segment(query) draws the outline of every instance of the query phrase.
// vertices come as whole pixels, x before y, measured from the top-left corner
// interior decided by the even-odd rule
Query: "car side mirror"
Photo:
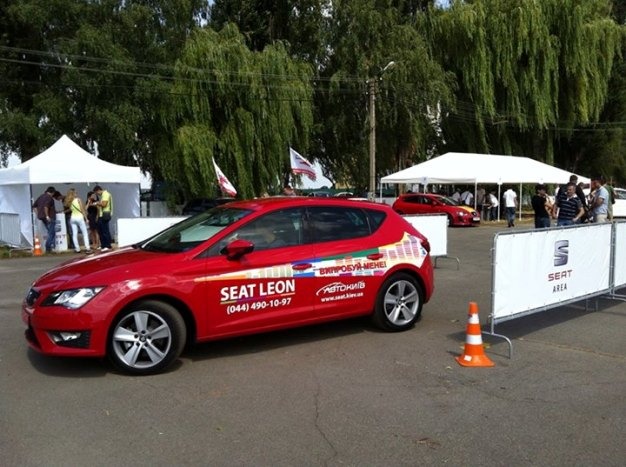
[[[240,258],[244,255],[249,253],[253,251],[254,245],[249,241],[240,239],[236,239],[225,246],[221,251],[229,260],[236,260]]]

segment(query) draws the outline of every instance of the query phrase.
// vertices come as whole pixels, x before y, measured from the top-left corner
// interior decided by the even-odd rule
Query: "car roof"
[[[414,192],[410,193],[406,193],[402,195],[402,197],[415,196],[423,196],[435,198],[439,198],[444,197],[443,195],[439,194],[431,193]]]
[[[364,207],[378,209],[391,209],[391,207],[384,203],[379,203],[365,200],[336,197],[320,197],[298,196],[277,196],[279,197],[262,198],[258,198],[247,200],[239,200],[228,203],[226,206],[253,210],[275,209],[297,207],[334,206],[351,207]]]

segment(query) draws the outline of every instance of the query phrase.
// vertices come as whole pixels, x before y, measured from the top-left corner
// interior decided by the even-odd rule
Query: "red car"
[[[118,369],[135,375],[161,372],[177,359],[186,344],[281,329],[362,315],[371,315],[375,324],[386,330],[399,331],[413,327],[433,290],[433,275],[428,241],[406,221],[386,205],[335,198],[285,197],[238,201],[219,206],[185,220],[136,245],[71,261],[49,271],[34,282],[23,303],[22,318],[27,327],[26,338],[31,347],[46,355],[108,357]]]
[[[462,205],[450,198],[436,194],[416,193],[409,193],[400,196],[394,203],[392,208],[400,214],[424,214],[443,213],[447,215],[448,219],[448,225],[453,226],[479,225],[480,221],[480,216],[476,210],[469,206]]]

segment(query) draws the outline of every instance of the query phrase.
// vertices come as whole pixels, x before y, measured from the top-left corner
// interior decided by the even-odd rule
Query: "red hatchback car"
[[[386,330],[399,331],[413,327],[433,290],[433,275],[428,242],[418,231],[386,205],[333,198],[290,197],[238,201],[219,206],[185,220],[136,245],[68,262],[49,271],[34,282],[23,303],[22,318],[27,327],[26,338],[32,348],[46,355],[108,357],[118,369],[135,375],[161,372],[177,359],[186,344],[281,329],[362,315],[371,315],[375,324]]]
[[[436,194],[418,193],[409,193],[400,196],[394,203],[392,208],[400,214],[424,214],[443,213],[447,215],[448,219],[448,225],[453,226],[459,226],[478,225],[480,222],[480,217],[477,211],[469,206],[462,205],[450,198]]]

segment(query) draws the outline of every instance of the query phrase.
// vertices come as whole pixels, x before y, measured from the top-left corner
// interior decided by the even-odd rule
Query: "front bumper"
[[[106,326],[100,323],[94,322],[91,318],[85,319],[88,314],[84,311],[71,311],[61,307],[31,307],[24,303],[21,314],[22,320],[26,326],[25,335],[26,341],[31,348],[40,353],[53,356],[100,357],[105,355],[106,343]]]

